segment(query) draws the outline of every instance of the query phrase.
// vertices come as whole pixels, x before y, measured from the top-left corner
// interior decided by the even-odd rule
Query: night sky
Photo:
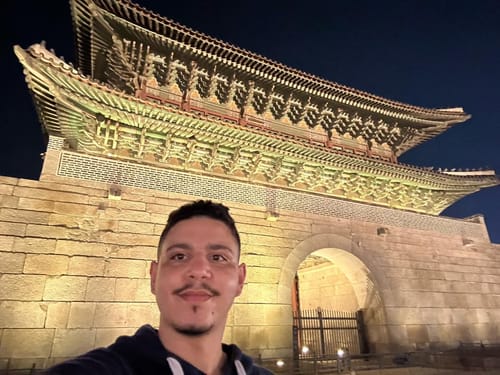
[[[298,69],[332,81],[390,99],[414,105],[431,108],[463,107],[472,118],[408,152],[400,158],[400,162],[423,167],[494,169],[500,175],[500,5],[498,0],[456,1],[433,0],[387,1],[360,0],[286,1],[215,1],[200,0],[180,1],[140,0],[140,5],[191,28]],[[38,119],[19,63],[13,52],[13,44],[26,48],[45,39],[48,48],[69,62],[75,62],[73,34],[68,1],[58,0],[44,1],[11,1],[2,5],[4,18],[0,24],[0,66],[3,77],[3,98],[0,109],[2,124],[0,175],[37,179],[41,168],[40,153],[45,151]],[[442,213],[446,216],[461,218],[477,214],[484,214],[492,242],[500,243],[500,186],[483,190],[462,199]]]

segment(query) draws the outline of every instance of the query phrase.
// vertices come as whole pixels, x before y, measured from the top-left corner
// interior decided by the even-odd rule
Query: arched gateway
[[[169,212],[183,202],[201,197],[221,201],[230,207],[242,234],[242,259],[248,265],[248,281],[229,318],[226,339],[263,358],[292,356],[299,339],[292,318],[301,308],[338,310],[343,314],[362,311],[367,350],[374,352],[453,347],[461,341],[500,341],[500,260],[498,245],[491,244],[481,216],[462,220],[437,216],[443,209],[467,194],[500,183],[494,171],[443,171],[398,164],[400,154],[469,118],[461,108],[429,109],[395,102],[320,79],[198,33],[123,0],[71,0],[79,71],[40,45],[16,49],[48,140],[40,182],[1,177],[1,194],[0,367],[44,367],[97,346],[108,345],[117,335],[130,333],[145,322],[155,323],[159,315],[149,289],[148,264],[155,256],[156,243]]]
[[[369,352],[367,345],[372,344],[371,351],[382,350],[387,348],[386,326],[383,302],[380,296],[381,285],[387,286],[384,275],[371,272],[370,269],[377,270],[376,265],[369,252],[364,251],[350,238],[335,234],[335,227],[331,227],[331,234],[320,234],[314,235],[299,243],[287,257],[281,269],[280,282],[280,288],[291,292],[282,294],[285,304],[287,293],[293,298],[294,294],[298,296],[296,304],[292,299],[292,308],[296,313],[296,320],[294,330],[295,356],[303,346],[307,346],[309,350],[314,346],[320,346],[315,333],[309,334],[301,332],[300,311],[304,306],[302,292],[308,292],[312,289],[317,289],[317,296],[307,299],[308,307],[320,309],[326,306],[332,310],[348,312],[363,311],[363,318],[362,327],[356,327],[363,330],[363,344],[357,340],[358,332],[353,330],[354,335],[356,343],[351,343],[351,352]],[[337,299],[335,287],[339,284],[339,278],[333,276],[331,267],[321,270],[326,281],[322,283],[318,278],[319,273],[317,269],[313,270],[310,282],[306,279],[305,274],[302,281],[310,283],[308,290],[293,290],[298,288],[296,275],[304,260],[312,254],[325,259],[341,271],[352,289],[352,297],[355,301],[348,306]],[[339,347],[349,347],[345,342],[342,346],[342,338],[338,338],[336,334],[331,334],[325,339],[322,334],[321,348],[315,349],[323,355],[334,355]],[[331,328],[339,330],[347,326],[357,325],[355,318],[349,325],[342,321],[346,319],[347,314],[343,314],[338,320],[331,316]],[[311,274],[311,266],[306,271]],[[306,319],[311,320],[310,313]],[[308,341],[303,336],[309,336]]]

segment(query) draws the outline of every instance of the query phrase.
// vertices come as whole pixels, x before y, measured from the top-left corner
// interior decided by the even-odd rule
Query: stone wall
[[[300,306],[302,310],[311,310],[319,308],[329,310],[356,312],[360,307],[351,282],[337,265],[328,262],[323,264],[298,270],[300,298]]]
[[[230,207],[241,233],[242,259],[248,265],[248,279],[243,293],[230,313],[225,339],[239,344],[251,354],[266,357],[290,356],[292,346],[291,289],[294,277],[302,261],[313,251],[335,263],[351,282],[357,299],[365,309],[371,350],[415,349],[436,346],[454,346],[460,341],[500,341],[500,247],[489,243],[484,224],[481,220],[463,221],[409,213],[314,196],[242,185],[237,191],[228,182],[198,175],[193,185],[170,182],[171,190],[130,186],[125,179],[119,183],[95,182],[85,178],[79,179],[60,175],[61,151],[48,150],[40,182],[0,176],[0,368],[30,367],[33,362],[38,368],[111,342],[120,334],[128,334],[144,323],[158,324],[158,312],[149,288],[148,264],[155,257],[157,240],[169,212],[183,203],[199,197],[201,187],[205,192],[204,197],[223,202]],[[267,221],[269,205],[259,199],[261,191],[279,200],[273,202],[273,212],[279,216],[277,221]],[[144,183],[152,183],[160,178],[149,170]],[[393,214],[402,218],[399,226],[387,218]],[[425,218],[436,225],[429,228]],[[289,205],[295,198],[297,209]],[[253,191],[256,203],[250,204]],[[312,203],[305,210],[304,202]]]
[[[150,290],[149,264],[156,256],[156,244],[170,211],[195,197],[128,187],[122,188],[55,176],[45,176],[43,181],[33,181],[0,176],[0,273],[0,368],[28,368],[34,363],[39,368],[99,346],[109,345],[118,335],[132,333],[141,325],[147,323],[158,325],[158,311]],[[276,237],[276,248],[268,242],[265,250],[259,233],[276,236],[281,230],[271,228],[264,210],[228,202],[238,223],[243,245],[243,261],[247,262],[248,276],[244,293],[240,296],[229,317],[224,341],[235,341],[255,355],[281,355],[290,351],[291,333],[291,310],[289,305],[276,303],[282,254],[290,252]],[[289,315],[290,319],[282,323],[282,317]]]

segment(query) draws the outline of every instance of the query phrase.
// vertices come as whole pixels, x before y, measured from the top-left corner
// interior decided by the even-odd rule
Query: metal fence
[[[330,310],[324,310],[319,308],[312,310],[304,310],[294,312],[293,336],[294,336],[294,354],[297,359],[329,357],[336,356],[339,349],[347,350],[351,354],[362,354],[368,352],[364,329],[362,311],[346,312]]]

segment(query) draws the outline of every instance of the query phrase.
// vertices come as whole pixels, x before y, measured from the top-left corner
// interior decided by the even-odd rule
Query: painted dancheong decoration
[[[43,126],[47,134],[65,138],[65,148],[76,152],[218,177],[362,202],[388,207],[436,215],[465,195],[500,183],[493,170],[462,171],[415,167],[398,163],[397,156],[470,118],[461,108],[431,109],[418,107],[386,99],[334,83],[286,66],[190,29],[126,1],[72,0],[71,5],[77,44],[77,70],[39,43],[25,50],[15,46],[15,51],[23,66]]]

